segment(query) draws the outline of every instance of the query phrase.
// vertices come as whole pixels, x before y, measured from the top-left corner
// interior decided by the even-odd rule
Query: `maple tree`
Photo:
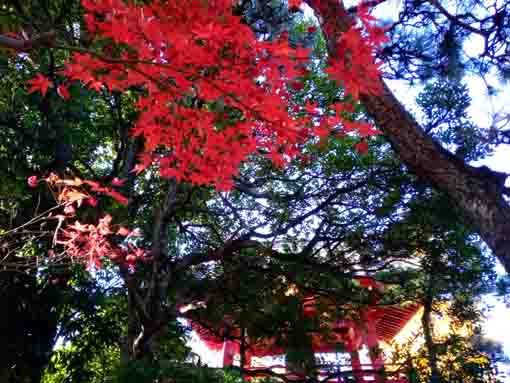
[[[162,176],[199,184],[212,184],[221,190],[229,190],[240,163],[254,152],[264,153],[278,166],[299,154],[299,145],[315,133],[314,113],[297,117],[290,113],[288,87],[298,87],[299,76],[306,73],[307,50],[292,49],[285,37],[269,43],[257,40],[253,31],[236,16],[232,15],[232,1],[222,1],[154,2],[141,6],[126,4],[120,0],[95,2],[84,0],[83,5],[87,12],[85,16],[87,28],[93,39],[107,39],[102,51],[76,52],[62,74],[67,80],[77,80],[98,91],[104,85],[110,90],[124,91],[134,86],[144,86],[145,93],[138,101],[137,106],[141,114],[132,132],[134,136],[143,135],[145,142],[145,149],[136,168],[137,174],[154,162],[158,164]],[[364,6],[360,8],[359,16],[364,28],[354,26],[338,42],[339,53],[347,58],[335,62],[328,71],[341,83],[356,101],[361,92],[376,93],[382,89],[377,80],[378,67],[374,62],[374,53],[385,39]],[[365,124],[345,120],[340,112],[334,118],[328,117],[329,130],[341,125],[345,132],[358,131],[364,136],[376,134],[376,130]],[[47,90],[47,83],[39,76],[37,84],[43,93]],[[297,6],[299,1],[288,5]]]
[[[220,190],[230,190],[241,162],[254,153],[262,153],[278,166],[282,166],[300,153],[300,145],[314,136],[325,137],[334,131],[338,134],[357,134],[363,138],[379,133],[370,124],[351,120],[343,113],[350,110],[349,105],[336,104],[322,114],[311,103],[302,110],[291,102],[288,89],[298,90],[301,84],[299,77],[306,74],[307,50],[291,48],[285,34],[279,40],[270,42],[258,41],[253,31],[232,12],[232,2],[228,0],[208,1],[190,0],[186,3],[154,1],[146,5],[135,5],[118,0],[102,1],[82,0],[86,12],[84,16],[90,39],[100,42],[102,49],[90,50],[69,46],[55,46],[75,52],[60,74],[63,78],[57,88],[57,94],[65,100],[71,97],[68,88],[70,82],[76,81],[99,92],[104,86],[110,91],[123,91],[142,85],[143,91],[136,104],[140,115],[131,135],[144,138],[144,149],[133,171],[138,174],[154,163],[158,166],[161,176],[200,185],[211,184]],[[362,93],[378,94],[382,89],[374,56],[384,39],[383,29],[376,25],[376,20],[368,14],[368,7],[359,6],[359,25],[352,24],[348,32],[338,39],[336,47],[340,60],[333,61],[327,72],[345,88],[345,92],[357,101]],[[63,228],[64,239],[54,240],[55,244],[64,245],[69,256],[80,258],[87,254],[89,265],[99,265],[99,258],[108,255],[117,259],[120,255],[94,234],[111,234],[103,218],[97,226],[83,225],[78,222]],[[73,203],[79,206],[87,194],[75,189],[85,185],[92,186],[93,191],[105,193],[125,204],[129,201],[117,191],[100,186],[97,182],[76,180],[51,180],[51,175],[47,180],[68,185],[59,193],[58,200],[65,203],[64,215],[60,215],[59,230],[63,221],[75,214]],[[30,83],[29,92],[40,91],[44,97],[53,83],[40,72]],[[369,149],[365,140],[355,146],[363,154]],[[123,255],[126,260],[134,261],[135,256]],[[32,187],[35,181],[32,177],[28,182]],[[295,1],[290,7],[299,6]]]
[[[378,132],[368,125],[351,119],[351,104],[338,104],[322,112],[312,102],[302,106],[291,103],[288,93],[302,87],[301,77],[306,75],[307,50],[294,50],[284,34],[277,42],[259,41],[239,16],[232,16],[232,4],[228,2],[204,2],[174,3],[172,13],[164,2],[135,7],[122,2],[83,2],[88,11],[86,22],[89,28],[81,45],[63,44],[53,38],[38,46],[36,37],[27,42],[17,36],[6,45],[20,51],[43,47],[76,53],[61,73],[51,69],[26,83],[30,94],[40,92],[43,104],[60,99],[72,103],[78,88],[103,94],[107,89],[114,97],[123,91],[134,91],[139,96],[136,106],[138,117],[131,136],[143,136],[143,146],[134,145],[131,152],[119,150],[119,156],[141,153],[138,167],[126,160],[121,171],[116,160],[113,165],[113,175],[127,178],[128,187],[124,188],[113,178],[96,180],[63,175],[68,160],[65,151],[55,153],[56,160],[62,158],[57,175],[45,174],[28,177],[27,184],[42,193],[43,185],[49,187],[61,213],[45,216],[55,230],[52,244],[54,248],[48,252],[50,262],[68,258],[98,268],[102,258],[109,258],[117,265],[130,293],[128,337],[125,342],[129,357],[135,359],[146,354],[145,348],[158,336],[158,330],[173,313],[174,303],[169,306],[154,291],[168,285],[171,265],[165,257],[168,250],[164,245],[168,232],[167,216],[172,213],[173,183],[175,179],[200,185],[211,184],[220,189],[230,189],[239,164],[253,154],[261,154],[277,165],[283,165],[300,153],[301,145],[315,137],[325,138],[333,132],[357,133],[365,138]],[[150,250],[131,248],[132,242],[125,237],[132,231],[114,222],[118,217],[104,213],[104,200],[98,194],[132,205],[132,171],[138,173],[151,164],[158,166],[162,176],[169,178],[168,200],[156,201],[154,206],[161,209],[154,218],[154,235],[148,239]],[[223,255],[254,246],[254,241],[237,240],[224,244],[211,254],[200,254],[207,259],[220,259]],[[151,259],[152,283],[140,285],[133,270],[148,268],[137,261]],[[183,269],[199,261],[192,257],[177,266]],[[140,290],[147,290],[147,298],[141,301]],[[146,33],[157,41],[151,42],[146,39]],[[360,24],[357,34],[363,32]]]

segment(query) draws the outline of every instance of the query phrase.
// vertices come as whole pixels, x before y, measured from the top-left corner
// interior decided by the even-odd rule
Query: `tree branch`
[[[4,35],[0,35],[0,46],[12,49],[19,51],[28,51],[34,49],[45,47],[50,47],[54,45],[56,39],[56,35],[55,31],[48,31],[50,32],[45,32],[30,39],[25,40],[11,37]]]

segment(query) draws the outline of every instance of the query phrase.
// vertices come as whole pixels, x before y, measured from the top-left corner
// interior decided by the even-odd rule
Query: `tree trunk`
[[[423,314],[421,320],[424,334],[425,344],[428,354],[429,364],[431,371],[430,383],[441,383],[441,377],[438,366],[437,359],[437,354],[435,345],[432,334],[432,325],[431,321],[432,307],[432,298],[428,295],[425,299],[423,303]]]
[[[50,286],[46,287],[38,285],[35,272],[30,274],[13,271],[2,270],[0,274],[0,303],[5,314],[0,320],[0,340],[3,346],[0,352],[0,381],[16,383],[39,383],[44,369],[48,363],[53,351],[53,347],[57,331],[58,317],[58,306],[60,302],[60,292],[58,287]]]
[[[158,349],[160,337],[164,334],[168,324],[172,319],[169,313],[172,312],[171,306],[165,306],[165,302],[157,296],[150,294],[151,299],[146,299],[148,294],[142,299],[140,295],[140,290],[136,287],[136,282],[134,276],[129,276],[124,279],[128,288],[128,327],[126,336],[123,342],[121,353],[121,358],[124,363],[128,363],[132,361],[144,359],[151,360]],[[173,312],[176,312],[176,307]]]
[[[460,207],[469,221],[492,250],[508,272],[510,272],[510,207],[503,197],[506,174],[492,171],[486,167],[476,168],[468,165],[435,142],[423,130],[412,116],[402,105],[387,86],[383,83],[383,93],[377,95],[361,94],[361,101],[378,128],[383,132],[402,161],[420,180],[448,194],[452,201]],[[327,43],[329,54],[335,58],[335,45],[339,36],[349,28],[352,18],[346,11],[342,3],[335,0],[307,0],[320,21]]]
[[[307,330],[305,324],[305,318],[303,317],[303,313],[299,313],[294,323],[291,323],[287,337],[287,346],[285,360],[288,371],[301,375],[309,379],[313,379],[317,377],[316,374],[315,354],[313,348],[311,335]]]
[[[374,120],[378,128],[382,130],[403,162],[418,178],[447,193],[451,199],[462,209],[466,217],[505,267],[506,271],[510,272],[510,208],[503,196],[506,175],[492,171],[486,167],[475,168],[466,164],[435,142],[425,133],[414,119],[404,108],[385,84],[383,94],[378,96],[368,95],[362,95],[361,99],[368,113]]]

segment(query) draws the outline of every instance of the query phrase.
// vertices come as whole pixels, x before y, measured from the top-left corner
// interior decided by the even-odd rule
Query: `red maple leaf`
[[[90,89],[94,89],[95,91],[100,92],[103,86],[103,84],[101,82],[92,80],[94,81],[92,81],[89,82],[88,86]]]
[[[59,85],[57,88],[57,92],[59,96],[63,98],[65,100],[69,99],[71,96],[69,92],[69,91],[65,85]]]
[[[298,148],[312,135],[325,137],[342,122],[341,116],[325,115],[321,128],[313,129],[320,110],[311,103],[293,113],[290,90],[303,90],[304,63],[309,60],[309,50],[291,47],[286,32],[273,42],[259,41],[253,31],[237,16],[232,15],[232,1],[193,2],[194,7],[185,7],[177,0],[156,0],[138,3],[115,0],[82,0],[87,27],[96,40],[105,40],[98,51],[75,53],[62,74],[69,80],[75,80],[96,91],[124,91],[135,88],[143,90],[137,103],[139,118],[131,132],[132,136],[144,136],[145,150],[140,156],[142,161],[131,170],[137,174],[152,165],[158,166],[162,176],[199,185],[211,184],[218,188],[228,188],[241,163],[255,153],[265,153],[277,165],[282,165],[300,154]],[[344,33],[337,43],[338,57],[326,71],[357,99],[360,93],[375,93],[377,89],[378,67],[374,62],[374,50],[382,40],[381,32],[365,9],[358,15],[363,22]],[[182,103],[183,96],[191,94],[207,104],[223,106],[218,110]],[[355,130],[362,136],[374,133],[368,126],[344,126],[345,130]],[[288,7],[298,12],[303,0],[288,0]],[[233,118],[225,113],[226,108],[238,111],[239,117]],[[122,202],[126,202],[121,196],[109,194]],[[314,33],[316,27],[311,26],[307,32]]]
[[[38,180],[37,176],[33,175],[29,177],[28,178],[28,185],[32,188],[36,188],[38,185]]]
[[[58,75],[98,92],[137,90],[139,97],[135,106],[139,116],[131,132],[132,137],[143,136],[145,144],[138,163],[131,171],[137,174],[150,167],[159,167],[161,176],[200,185],[214,185],[217,190],[230,190],[240,165],[254,154],[264,154],[277,166],[284,166],[299,155],[307,139],[319,140],[319,147],[326,149],[331,133],[345,135],[352,132],[361,139],[354,147],[362,154],[368,153],[368,136],[379,133],[374,127],[363,121],[351,121],[347,118],[355,111],[351,103],[335,104],[323,109],[309,100],[303,107],[293,108],[291,90],[304,90],[303,76],[307,76],[306,63],[310,57],[309,49],[290,47],[287,33],[283,33],[275,42],[259,41],[253,31],[237,16],[233,16],[231,0],[205,1],[191,0],[192,6],[183,7],[180,0],[153,0],[149,2],[132,2],[121,0],[82,0],[85,22],[92,38],[99,41],[97,50],[76,52]],[[91,193],[107,195],[126,205],[129,200],[112,187],[121,187],[124,180],[114,179],[108,188],[95,181],[61,180],[54,174],[44,180],[60,187],[59,202],[67,204],[63,215],[54,216],[60,221],[55,236],[71,257],[81,258],[91,266],[99,267],[101,258],[108,257],[117,263],[124,262],[132,268],[138,260],[148,260],[142,249],[121,250],[107,238],[113,235],[131,236],[136,234],[123,227],[112,231],[112,216],[104,216],[97,225],[77,223],[60,228],[76,209],[83,202],[96,209],[98,203]],[[357,101],[361,94],[377,94],[382,88],[375,52],[385,40],[384,29],[378,26],[365,5],[357,11],[360,23],[356,23],[336,41],[336,59],[331,61],[326,71]],[[53,83],[44,75],[39,74],[29,82],[28,93],[40,91],[44,97]],[[289,11],[298,13],[303,0],[288,0]],[[69,91],[61,84],[56,91],[63,99],[69,98]],[[191,105],[187,100],[190,96],[203,101],[200,105]],[[28,179],[31,186],[37,186],[38,179],[34,175]],[[308,33],[316,33],[314,26],[308,28]]]
[[[295,9],[296,7],[298,10],[304,0],[288,0],[288,5],[289,9]]]
[[[360,154],[365,155],[368,153],[368,144],[366,140],[364,140],[355,145],[356,150],[360,153]]]
[[[29,88],[27,92],[30,94],[31,93],[40,91],[44,98],[48,90],[48,88],[52,86],[52,84],[50,80],[42,74],[38,73],[35,78],[32,79],[27,81],[31,86],[31,88]]]
[[[115,199],[119,202],[124,205],[128,205],[129,201],[125,196],[118,192],[110,189],[106,189],[104,193]]]
[[[112,185],[115,186],[122,187],[126,181],[126,179],[120,179],[117,177],[115,177],[111,182]]]

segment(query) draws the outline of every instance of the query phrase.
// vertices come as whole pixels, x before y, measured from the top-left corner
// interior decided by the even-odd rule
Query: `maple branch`
[[[0,46],[12,49],[19,51],[26,51],[39,48],[46,47],[52,47],[54,44],[56,39],[56,35],[55,31],[49,31],[40,34],[30,39],[21,39],[10,37],[6,35],[0,35]]]
[[[153,258],[151,276],[144,301],[146,305],[159,300],[166,295],[172,274],[169,269],[164,267],[167,263],[164,258],[167,254],[168,246],[168,228],[171,218],[175,211],[175,207],[177,200],[177,184],[175,179],[170,179],[168,183],[168,189],[161,205],[156,205],[154,212],[154,223],[152,237],[152,244],[151,255]]]
[[[140,294],[139,290],[136,284],[136,277],[128,272],[126,267],[120,267],[120,272],[123,279],[128,289],[128,292],[131,302],[136,310],[142,321],[146,322],[150,321],[150,314],[147,309],[147,304],[142,298]]]
[[[146,72],[136,67],[136,65],[148,65],[170,69],[178,73],[185,75],[194,75],[196,74],[176,67],[170,64],[160,63],[146,60],[128,59],[117,59],[105,56],[101,54],[91,50],[79,47],[64,45],[56,45],[54,48],[88,54],[106,63],[113,64],[122,64],[149,80],[157,84],[163,89],[170,89],[169,85],[164,83],[160,80],[152,76]],[[204,76],[201,79],[209,84],[209,85],[223,94],[223,96],[231,99],[246,110],[253,114],[253,116],[262,121],[270,123],[274,122],[260,115],[260,112],[254,109],[242,101],[233,94],[227,92],[215,82]],[[173,91],[175,91],[182,96],[188,96],[178,89],[172,88]]]
[[[177,272],[182,271],[191,266],[200,264],[206,262],[215,261],[231,255],[235,252],[244,249],[259,249],[265,247],[259,242],[254,240],[244,239],[236,239],[238,240],[228,241],[220,248],[206,253],[194,253],[184,258],[176,264],[175,269]]]
[[[65,205],[62,203],[58,203],[58,204],[38,215],[32,218],[28,221],[19,226],[7,231],[0,234],[0,236],[5,236],[13,232],[19,231],[19,230],[32,224],[42,219],[47,219],[49,214],[50,213],[55,210],[60,208]]]

